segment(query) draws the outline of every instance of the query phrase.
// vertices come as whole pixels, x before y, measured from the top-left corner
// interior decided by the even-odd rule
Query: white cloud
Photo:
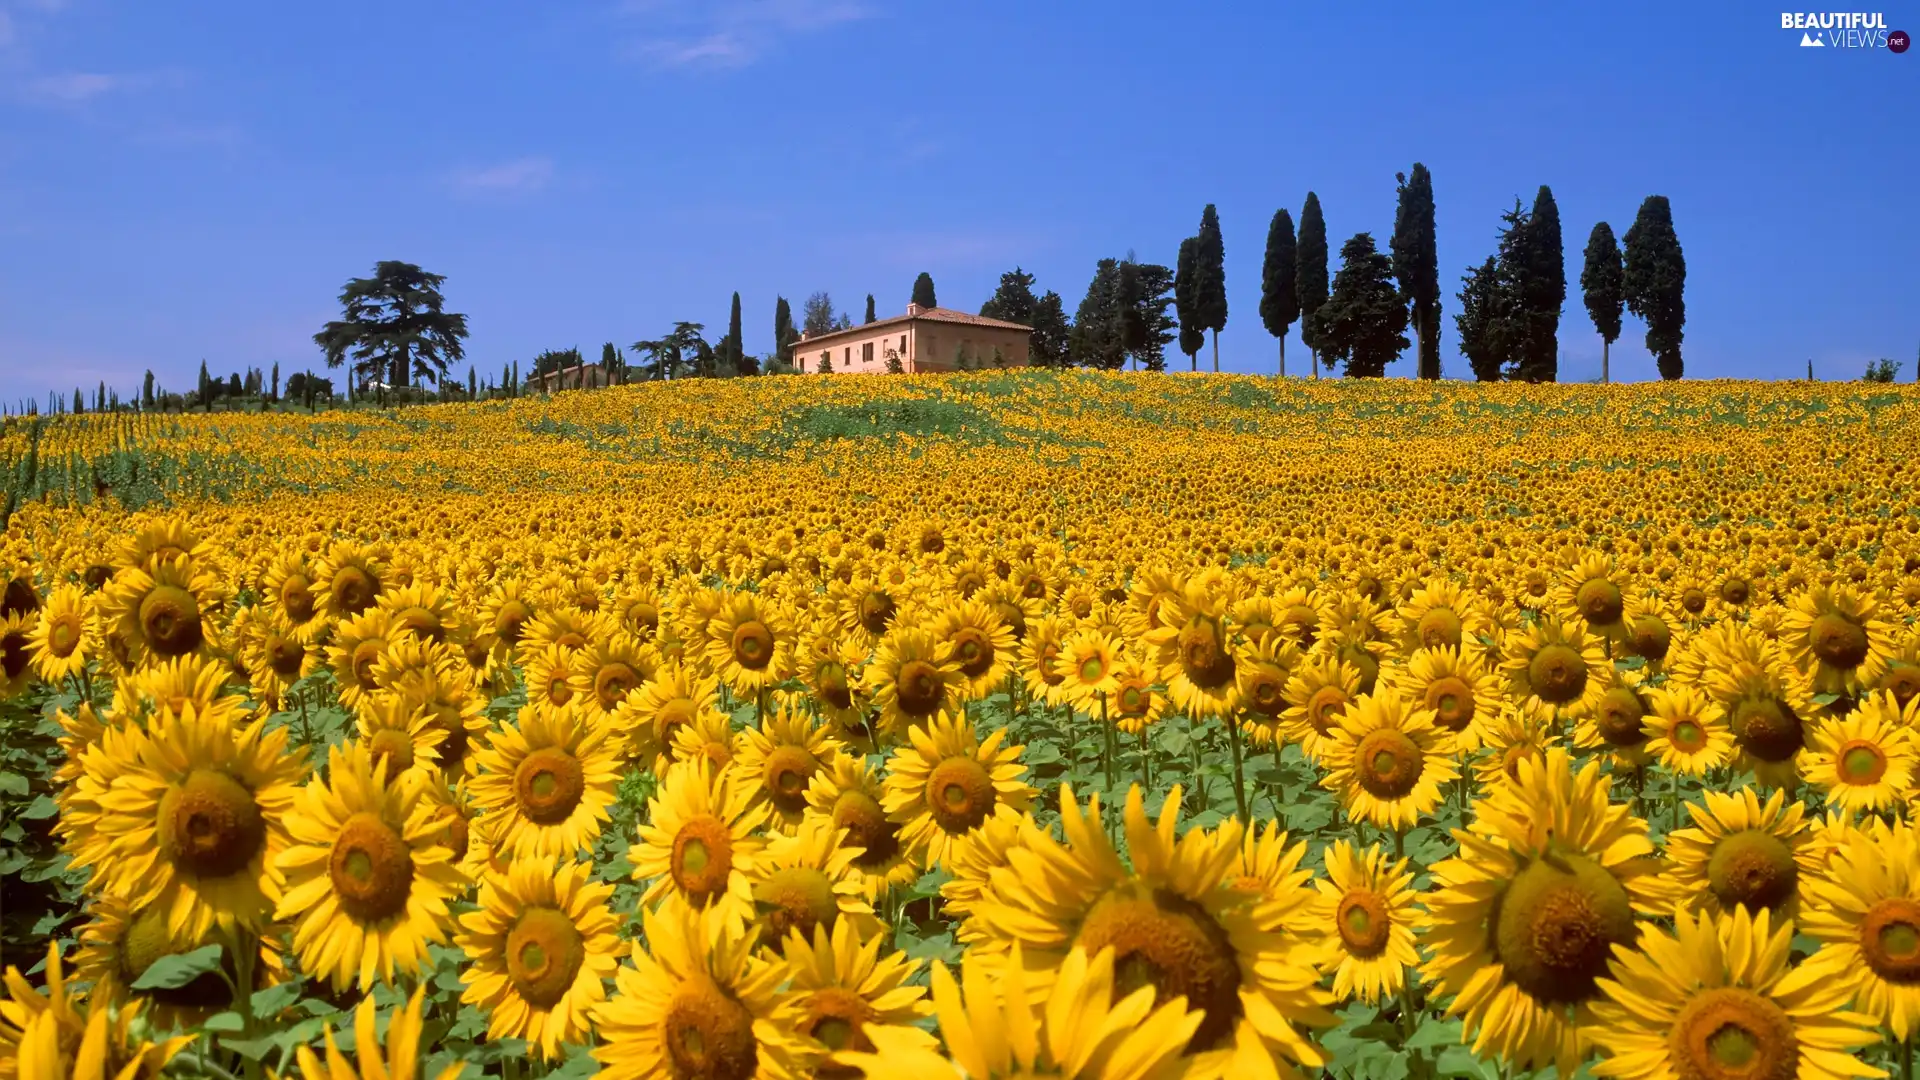
[[[102,73],[65,73],[35,77],[26,84],[29,95],[37,100],[60,104],[79,104],[127,86],[126,77]]]
[[[545,157],[527,157],[485,166],[467,167],[455,170],[451,178],[452,186],[456,191],[468,194],[528,194],[544,188],[552,179],[554,172],[553,163]]]
[[[632,54],[658,67],[744,67],[768,54],[785,39],[872,17],[877,11],[861,0],[626,0],[620,10],[645,22],[646,35],[631,45]]]

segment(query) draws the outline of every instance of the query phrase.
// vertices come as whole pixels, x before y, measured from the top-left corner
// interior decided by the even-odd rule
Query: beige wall
[[[914,320],[877,328],[871,335],[856,331],[829,338],[794,343],[795,362],[807,373],[819,372],[822,352],[830,352],[833,373],[862,374],[885,374],[888,350],[899,353],[904,372],[953,371],[957,350],[963,350],[982,367],[993,367],[995,347],[999,349],[1003,366],[1024,366],[1028,363],[1030,334],[1026,331],[926,320]]]

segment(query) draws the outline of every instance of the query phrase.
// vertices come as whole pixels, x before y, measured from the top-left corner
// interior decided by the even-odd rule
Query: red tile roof
[[[993,319],[952,309],[935,307],[924,309],[914,314],[905,314],[881,319],[849,328],[806,338],[805,342],[810,346],[817,342],[833,340],[847,336],[866,336],[882,328],[915,320],[1023,331],[1031,331],[1032,327],[1008,321]]]

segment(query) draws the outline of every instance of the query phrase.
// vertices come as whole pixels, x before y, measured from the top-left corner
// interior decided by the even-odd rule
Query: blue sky
[[[1669,195],[1689,268],[1685,354],[1689,376],[1795,377],[1854,378],[1874,356],[1899,358],[1912,378],[1920,325],[1913,117],[1920,100],[1920,51],[1803,49],[1772,7],[1744,4],[1352,4],[838,0],[640,0],[535,4],[410,0],[380,5],[0,0],[0,397],[107,382],[129,392],[150,367],[165,386],[190,388],[195,370],[319,366],[312,341],[343,281],[393,257],[446,274],[448,306],[471,317],[469,357],[485,373],[549,347],[631,342],[686,318],[723,329],[731,291],[742,292],[749,351],[769,349],[774,298],[827,289],[854,317],[870,291],[883,315],[903,310],[917,272],[933,273],[943,305],[977,310],[1003,270],[1020,263],[1075,307],[1102,255],[1170,262],[1207,202],[1218,203],[1225,230],[1230,308],[1222,367],[1270,373],[1276,346],[1257,318],[1260,254],[1271,213],[1319,192],[1334,249],[1355,231],[1391,232],[1395,172],[1423,160],[1435,174],[1448,375],[1465,376],[1451,319],[1460,272],[1490,252],[1502,208],[1550,183],[1563,217],[1571,282],[1590,226],[1605,218],[1623,235],[1645,194]],[[1601,349],[1574,286],[1561,323],[1562,379],[1596,377]],[[1612,355],[1616,379],[1655,377],[1633,319]],[[1919,5],[1885,13],[1889,27],[1920,31]],[[1288,368],[1305,368],[1295,327]]]

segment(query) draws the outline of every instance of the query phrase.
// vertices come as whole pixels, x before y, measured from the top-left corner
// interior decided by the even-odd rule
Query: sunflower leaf
[[[179,989],[204,974],[218,970],[223,952],[220,944],[211,944],[187,953],[164,956],[154,961],[131,985],[133,990]]]

